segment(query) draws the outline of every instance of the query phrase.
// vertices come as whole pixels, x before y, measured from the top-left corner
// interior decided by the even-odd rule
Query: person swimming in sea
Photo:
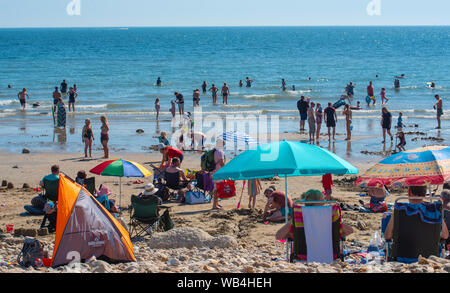
[[[240,80],[239,85],[239,87],[243,87],[243,82],[244,81]]]
[[[295,91],[296,90],[295,85],[292,85],[292,91]]]
[[[156,84],[157,86],[161,86],[161,78],[159,77],[158,76]]]
[[[246,77],[246,87],[251,87],[253,80],[252,80],[248,77]]]
[[[284,77],[282,80],[282,87],[281,85],[282,91],[284,91],[286,90],[286,83]]]

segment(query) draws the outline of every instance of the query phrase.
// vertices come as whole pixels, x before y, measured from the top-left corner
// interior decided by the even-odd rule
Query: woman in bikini
[[[88,148],[89,150],[89,157],[92,157],[92,143],[94,139],[93,131],[92,130],[92,126],[90,122],[90,119],[86,119],[85,121],[85,125],[83,128],[82,135],[82,139],[85,144],[85,155],[86,159],[88,157],[87,152]]]
[[[346,124],[347,138],[344,140],[351,140],[351,133],[352,115],[352,111],[349,104],[347,104],[344,106],[343,115],[345,116]]]
[[[104,151],[104,158],[109,158],[109,150],[108,146],[109,136],[108,134],[109,130],[109,126],[107,118],[105,116],[101,116],[100,119],[102,124],[101,129],[101,143],[103,147]]]
[[[320,103],[317,103],[315,111],[316,119],[316,125],[317,123],[316,132],[316,142],[318,143],[319,141],[321,125],[323,120],[323,111]]]

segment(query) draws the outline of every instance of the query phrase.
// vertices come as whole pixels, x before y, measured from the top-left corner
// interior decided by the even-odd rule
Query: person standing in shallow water
[[[435,95],[435,98],[437,101],[434,106],[434,110],[435,108],[437,111],[437,121],[438,125],[436,129],[441,129],[441,117],[443,114],[443,102],[439,95]]]
[[[161,86],[161,78],[159,77],[158,76],[156,84],[157,86]]]
[[[206,81],[203,81],[202,88],[203,93],[206,93],[207,91],[207,85]]]
[[[28,96],[26,88],[22,88],[24,89],[22,91],[18,93],[18,98],[22,107],[24,111],[26,107],[26,98],[30,99],[29,98],[29,96]]]
[[[224,83],[224,86],[222,88],[223,104],[226,104],[227,106],[228,102],[227,102],[228,100],[228,96],[230,92],[229,88],[227,84],[228,83]]]
[[[101,129],[101,143],[103,147],[104,151],[104,158],[109,158],[109,149],[108,145],[109,139],[109,133],[108,135],[109,129],[109,125],[106,116],[101,116],[100,119],[102,124]]]
[[[348,141],[351,140],[351,133],[352,115],[352,111],[349,104],[347,104],[344,106],[343,115],[345,116],[346,124],[347,137],[348,138],[344,139]]]
[[[328,129],[328,133],[329,141],[331,141],[331,128],[333,128],[333,141],[336,141],[335,136],[336,125],[337,121],[337,117],[335,108],[333,107],[331,101],[330,103],[329,101],[328,106],[324,111],[324,116],[326,125]]]
[[[215,105],[217,102],[217,96],[218,88],[214,85],[216,84],[212,84],[212,87],[208,90],[211,91],[212,95],[213,104]]]
[[[392,123],[392,114],[388,111],[386,107],[383,107],[382,110],[382,115],[381,124],[383,131],[383,139],[382,143],[385,143],[386,137],[386,132],[391,137],[391,141],[393,141],[393,136],[390,131]]]

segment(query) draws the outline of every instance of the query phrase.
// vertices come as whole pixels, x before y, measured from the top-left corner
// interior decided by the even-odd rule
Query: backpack
[[[214,170],[216,166],[214,158],[214,154],[216,150],[217,149],[211,149],[213,150],[205,151],[201,158],[201,166],[202,170],[204,170],[210,172]]]
[[[39,240],[31,238],[26,238],[22,249],[17,258],[17,262],[22,266],[27,267],[31,266],[36,267],[36,259],[40,259],[44,258],[44,254],[43,247],[42,243]]]
[[[163,230],[166,231],[167,231],[173,228],[174,226],[173,222],[170,216],[169,211],[167,208],[160,218],[160,224]]]

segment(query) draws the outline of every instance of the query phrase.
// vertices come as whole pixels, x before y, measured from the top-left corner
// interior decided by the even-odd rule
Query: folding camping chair
[[[96,189],[95,186],[95,177],[89,177],[91,178],[87,178],[84,180],[84,184],[87,191],[88,190],[91,194],[95,196]]]
[[[45,194],[44,195],[47,199],[48,200],[52,200],[50,201],[56,202],[58,201],[59,181],[60,180],[55,180],[49,181],[51,180],[44,179],[43,182],[43,189],[45,190]]]
[[[442,242],[440,236],[442,228],[443,212],[441,199],[438,197],[401,197],[396,200],[394,207],[393,218],[394,216],[393,235],[392,240],[387,240],[385,245],[387,261],[395,261],[407,263],[417,262],[419,255],[426,258],[431,255],[440,256]],[[430,203],[424,202],[420,204],[402,203],[398,201],[407,199],[429,199]]]
[[[168,209],[169,207],[158,205],[159,201],[159,198],[155,196],[151,196],[144,198],[133,195],[131,197],[130,224],[130,236],[132,239],[136,237],[141,236],[144,234],[150,235],[153,230],[157,229],[160,224],[160,219],[159,212],[160,208]]]
[[[332,243],[325,245],[332,249],[333,260],[338,259],[344,260],[343,248],[345,239],[342,236],[342,224],[341,211],[339,203],[335,201],[298,201],[294,203],[293,210],[292,225],[293,239],[287,239],[290,243],[290,262],[299,261],[315,261],[314,258],[310,260],[308,256],[308,250],[307,243],[310,242],[305,231],[304,213],[307,209],[309,215],[320,214],[323,208],[331,208],[331,218],[327,219],[331,222],[331,235],[328,237]],[[311,240],[321,239],[323,233],[320,229],[315,232],[313,228],[308,234]],[[301,206],[306,204],[322,204],[319,206]]]

